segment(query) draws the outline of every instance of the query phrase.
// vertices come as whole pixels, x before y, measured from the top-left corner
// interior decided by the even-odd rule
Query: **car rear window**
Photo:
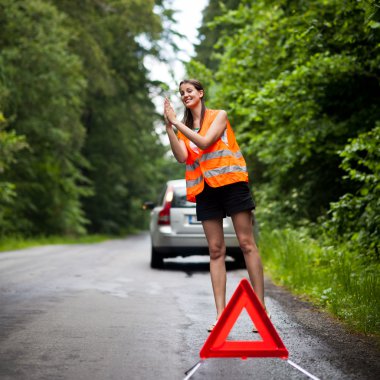
[[[179,187],[175,187],[177,188],[174,188],[174,195],[172,203],[172,207],[181,208],[190,208],[195,207],[195,203],[194,203],[187,201],[186,196],[186,188]]]

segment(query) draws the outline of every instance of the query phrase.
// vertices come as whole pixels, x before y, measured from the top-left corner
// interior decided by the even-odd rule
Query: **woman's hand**
[[[168,98],[165,98],[164,103],[164,116],[166,121],[166,119],[168,120],[170,124],[172,124],[177,125],[175,124],[179,122],[178,121],[176,117],[176,114]]]
[[[173,128],[172,125],[168,119],[165,113],[164,112],[164,116],[165,126],[167,131],[170,130],[174,129]]]

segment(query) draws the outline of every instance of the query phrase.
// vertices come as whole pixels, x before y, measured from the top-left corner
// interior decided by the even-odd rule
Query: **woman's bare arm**
[[[170,127],[166,126],[166,130],[169,140],[171,148],[172,151],[174,156],[178,162],[182,163],[186,162],[188,155],[187,149],[185,144],[183,140],[178,139],[178,138],[175,133],[172,126],[170,124]]]
[[[169,140],[171,148],[172,151],[174,156],[178,162],[182,163],[186,162],[188,155],[187,149],[185,144],[184,141],[180,140],[175,133],[172,126],[165,113],[164,114],[164,115],[166,130]]]

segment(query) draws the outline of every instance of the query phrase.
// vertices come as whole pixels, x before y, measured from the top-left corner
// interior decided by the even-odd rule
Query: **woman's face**
[[[181,99],[186,108],[194,108],[200,103],[203,96],[203,90],[198,90],[190,83],[182,83],[180,87],[180,91]]]

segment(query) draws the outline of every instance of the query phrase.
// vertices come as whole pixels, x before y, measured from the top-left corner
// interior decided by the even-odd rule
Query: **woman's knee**
[[[259,253],[258,249],[253,239],[248,238],[244,238],[239,240],[239,245],[244,255],[258,255]]]
[[[219,259],[225,257],[226,251],[225,245],[223,244],[215,243],[217,244],[211,244],[209,247],[210,258],[213,260]]]

